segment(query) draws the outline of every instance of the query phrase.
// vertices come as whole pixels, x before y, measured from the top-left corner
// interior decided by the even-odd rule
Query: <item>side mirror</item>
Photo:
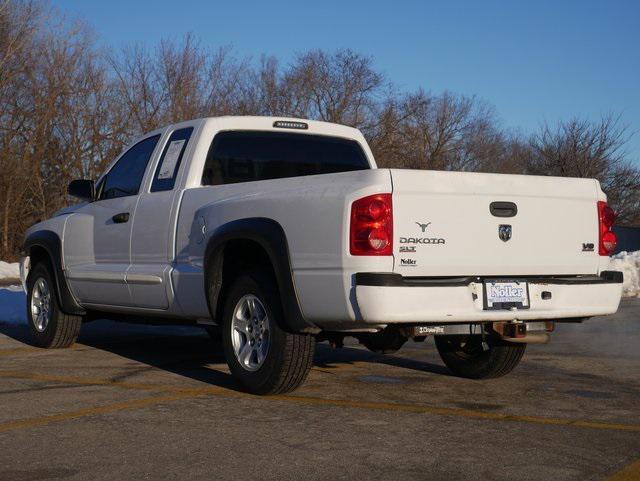
[[[93,180],[80,179],[82,180],[74,180],[69,184],[68,189],[68,195],[84,200],[91,201],[95,200],[95,184]]]

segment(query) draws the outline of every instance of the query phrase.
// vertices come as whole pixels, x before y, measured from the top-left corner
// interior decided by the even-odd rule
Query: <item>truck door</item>
[[[153,135],[140,141],[124,153],[97,185],[97,199],[83,207],[70,216],[65,227],[64,242],[64,260],[70,287],[82,304],[117,306],[132,306],[132,299],[125,278],[126,272],[130,265],[130,243],[132,228],[132,222],[138,199],[137,195],[148,163],[161,135]]]
[[[140,194],[133,225],[131,248],[132,263],[126,277],[131,292],[134,305],[142,308],[167,309],[169,304],[170,282],[170,273],[172,262],[175,257],[174,250],[175,223],[181,190],[179,178],[185,168],[180,169],[194,128],[190,126],[173,130],[165,143],[151,179],[145,182],[146,186]]]

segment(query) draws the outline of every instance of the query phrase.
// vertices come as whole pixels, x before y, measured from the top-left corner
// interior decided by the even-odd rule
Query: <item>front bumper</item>
[[[355,277],[357,302],[361,317],[365,323],[378,324],[401,323],[448,323],[521,320],[557,320],[567,318],[580,318],[611,314],[617,311],[622,292],[622,272],[606,271],[599,276],[519,277],[529,283],[529,298],[530,305],[529,309],[483,310],[483,283],[480,277],[440,278],[417,278],[403,277],[398,274],[358,273]]]

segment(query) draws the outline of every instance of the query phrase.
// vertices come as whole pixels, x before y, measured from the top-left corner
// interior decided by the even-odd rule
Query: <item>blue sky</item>
[[[346,47],[373,57],[377,68],[400,88],[408,90],[420,87],[436,92],[448,90],[478,97],[493,105],[503,126],[529,133],[545,122],[551,123],[577,116],[593,119],[608,113],[621,114],[622,122],[629,125],[630,131],[640,131],[640,1],[546,1],[406,1],[312,1],[280,2],[275,0],[226,2],[185,0],[177,1],[108,1],[54,0],[52,4],[69,16],[83,18],[94,28],[101,44],[116,48],[132,42],[154,43],[162,37],[180,38],[185,32],[193,32],[207,46],[232,45],[238,56],[258,57],[263,53],[274,55],[286,63],[298,52],[314,48],[333,49]],[[630,157],[640,166],[640,136],[638,132],[627,147]]]

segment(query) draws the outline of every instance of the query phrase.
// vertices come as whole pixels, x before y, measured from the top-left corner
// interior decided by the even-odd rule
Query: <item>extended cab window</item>
[[[368,161],[361,147],[356,141],[335,137],[317,135],[253,131],[229,131],[218,133],[213,140],[207,157],[202,180],[203,185],[214,185],[321,174],[370,169]]]
[[[99,188],[99,200],[128,196],[133,195],[137,195],[148,163],[159,139],[161,135],[156,135],[147,138],[136,144],[123,155],[106,175],[101,182]]]
[[[192,126],[174,131],[171,135],[165,147],[158,163],[151,189],[151,192],[167,191],[173,189],[183,156],[190,137],[193,131]]]

